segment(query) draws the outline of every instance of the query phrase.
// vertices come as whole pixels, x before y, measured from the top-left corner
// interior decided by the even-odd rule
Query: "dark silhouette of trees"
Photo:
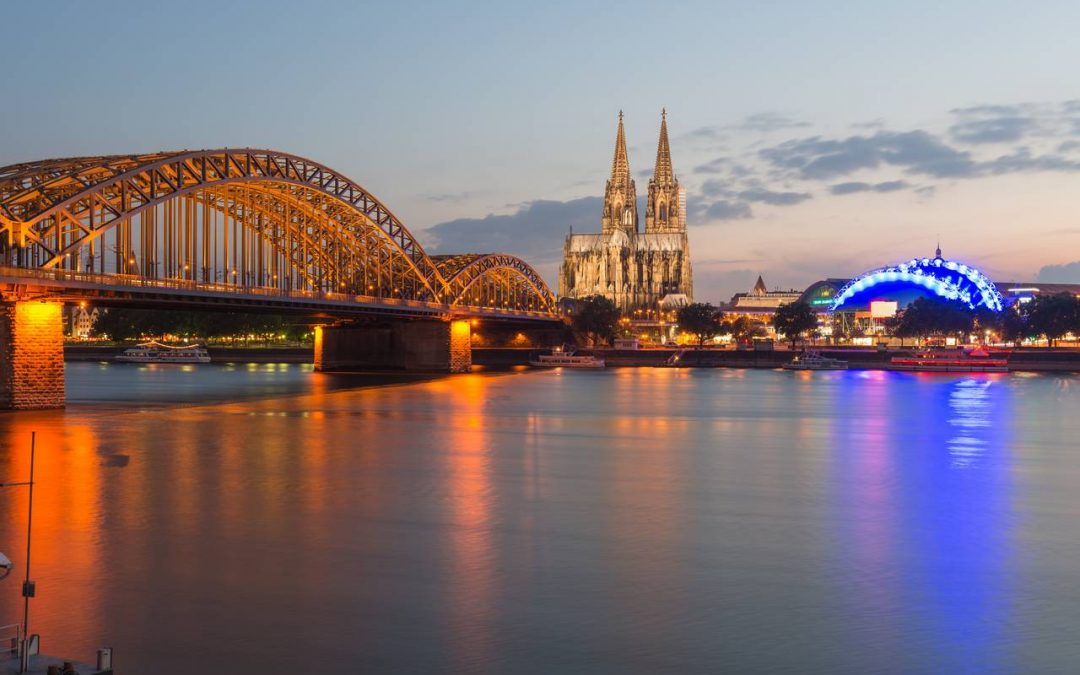
[[[102,337],[121,342],[149,338],[161,338],[168,336],[198,340],[253,337],[258,340],[269,341],[285,334],[285,340],[300,341],[310,332],[310,327],[295,318],[275,315],[136,309],[116,307],[100,310],[91,332],[95,337]]]
[[[680,330],[694,335],[697,339],[699,348],[703,346],[705,341],[725,333],[725,328],[722,311],[709,303],[693,303],[679,308],[677,315],[677,320]]]
[[[792,349],[794,349],[797,339],[802,335],[815,330],[818,326],[818,317],[809,304],[803,301],[797,301],[779,307],[773,317],[772,324],[777,333],[783,335],[790,340]]]
[[[975,314],[966,306],[958,302],[926,297],[922,297],[915,300],[901,313],[894,332],[899,337],[921,337],[954,335],[971,332],[975,324]]]
[[[764,337],[768,333],[763,323],[750,321],[746,316],[739,316],[729,320],[723,321],[720,335],[731,335],[734,340],[738,342],[744,342],[755,337]]]
[[[1056,341],[1069,332],[1080,333],[1080,301],[1073,295],[1069,293],[1062,293],[1051,295],[1039,295],[1024,305],[1023,311],[1026,316],[1029,331],[1034,335],[1042,335],[1046,337],[1050,347],[1054,347]]]
[[[591,344],[595,344],[601,340],[605,343],[610,343],[615,334],[617,325],[621,315],[620,311],[611,300],[603,296],[597,295],[580,299],[571,318],[571,324],[574,330],[587,335]]]
[[[1034,336],[1026,313],[1021,306],[1012,306],[1006,308],[999,317],[997,324],[997,329],[1002,339],[1018,346],[1023,340]]]

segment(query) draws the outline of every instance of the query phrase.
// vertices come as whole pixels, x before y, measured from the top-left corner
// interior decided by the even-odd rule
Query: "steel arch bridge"
[[[202,292],[250,292],[283,300],[324,298],[347,303],[351,297],[366,303],[468,309],[474,314],[513,312],[545,319],[555,317],[555,297],[537,272],[523,260],[506,254],[429,255],[401,221],[370,192],[335,170],[300,156],[265,149],[221,149],[45,160],[0,167],[0,276],[17,277],[19,273],[105,286],[139,285]]]

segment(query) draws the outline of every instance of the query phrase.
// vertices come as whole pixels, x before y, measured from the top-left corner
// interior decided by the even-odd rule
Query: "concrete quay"
[[[657,349],[623,350],[608,349],[579,350],[579,354],[593,354],[604,359],[608,367],[663,367],[671,356],[680,351],[685,352],[680,360],[680,367],[731,368],[758,368],[767,369],[780,368],[800,352],[786,349],[767,350],[701,349],[686,348],[682,349],[661,348]],[[1013,349],[1009,356],[1009,371],[1040,372],[1080,372],[1080,350],[1053,350],[1034,348]],[[892,369],[891,359],[895,356],[912,355],[912,349],[881,351],[873,349],[811,347],[825,356],[847,361],[850,369]],[[505,367],[527,364],[530,355],[538,351],[524,348],[473,348],[473,362],[478,365],[493,367]]]

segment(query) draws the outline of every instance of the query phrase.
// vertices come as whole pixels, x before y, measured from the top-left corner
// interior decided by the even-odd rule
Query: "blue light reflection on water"
[[[847,457],[834,465],[849,485],[849,491],[838,491],[836,522],[849,524],[843,540],[852,548],[853,577],[864,582],[852,596],[852,611],[866,622],[863,629],[877,635],[922,635],[931,649],[906,654],[901,643],[892,645],[897,662],[917,671],[932,668],[945,672],[965,672],[989,667],[1008,668],[1010,642],[1001,639],[1010,621],[1007,563],[1010,552],[1010,481],[1013,392],[1005,375],[904,374],[879,372],[850,374],[837,402],[843,409],[860,411],[858,418],[840,421],[848,438],[834,446]]]

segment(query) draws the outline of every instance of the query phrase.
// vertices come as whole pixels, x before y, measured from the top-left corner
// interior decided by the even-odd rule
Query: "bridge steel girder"
[[[520,303],[518,309],[533,308],[554,317],[555,296],[531,266],[512,255],[496,254],[456,256],[452,266],[444,256],[432,257],[384,204],[355,182],[324,165],[295,155],[264,149],[243,148],[44,160],[0,168],[0,256],[8,266],[78,271],[85,253],[90,272],[100,255],[101,272],[106,272],[106,233],[114,240],[115,272],[152,280],[196,277],[194,248],[199,245],[198,228],[208,228],[210,197],[222,219],[225,270],[218,269],[217,248],[213,255],[214,277],[239,287],[250,283],[237,278],[236,250],[243,245],[257,263],[257,272],[245,268],[245,275],[262,282],[271,276],[264,269],[264,255],[289,266],[285,272],[316,290],[356,290],[357,279],[375,280],[380,296],[429,302],[441,306],[461,304],[477,285],[491,289],[490,295]],[[266,203],[237,202],[232,189],[242,187],[266,196]],[[297,209],[309,215],[295,222],[274,212],[290,213]],[[232,271],[228,270],[230,216],[232,220]],[[204,251],[201,270],[206,283],[208,264]],[[210,229],[202,229],[202,247],[206,247]],[[142,230],[134,236],[136,217]],[[143,250],[136,256],[135,240]],[[236,235],[238,221],[243,238]]]

